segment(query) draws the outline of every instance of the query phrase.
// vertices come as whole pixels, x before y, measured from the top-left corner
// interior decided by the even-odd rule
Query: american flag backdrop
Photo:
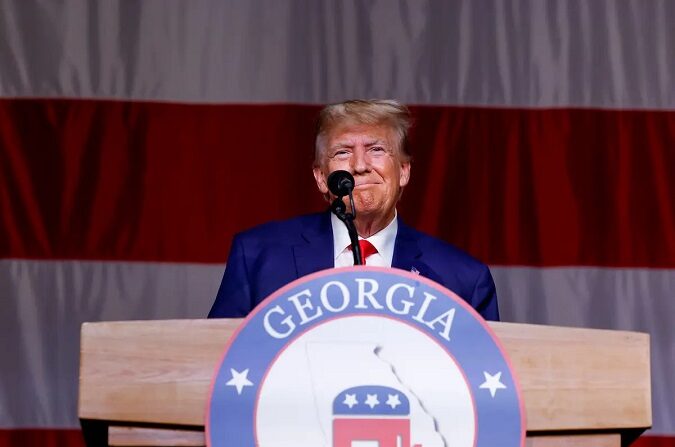
[[[641,446],[675,446],[675,2],[668,0],[517,0],[511,1],[329,0],[142,0],[0,0],[0,447],[26,445],[81,446],[76,407],[80,323],[87,321],[205,317],[216,293],[234,233],[263,222],[325,208],[311,176],[314,117],[322,104],[353,98],[396,98],[410,105],[414,116],[412,177],[398,210],[407,223],[459,246],[490,265],[496,281],[503,321],[643,331],[652,336],[653,429],[638,442]]]

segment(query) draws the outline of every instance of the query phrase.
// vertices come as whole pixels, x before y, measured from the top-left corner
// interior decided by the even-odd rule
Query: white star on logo
[[[377,394],[367,394],[367,398],[365,402],[366,405],[370,406],[371,410],[372,409],[377,405],[380,403],[377,397]]]
[[[504,384],[500,382],[501,375],[501,371],[493,375],[489,374],[488,372],[484,371],[485,382],[478,387],[482,389],[487,389],[490,391],[491,397],[495,398],[494,397],[498,389],[503,389],[508,388]]]
[[[345,394],[345,399],[342,403],[346,405],[351,409],[353,406],[358,404],[358,402],[356,398],[356,394]]]
[[[227,386],[232,386],[236,387],[237,393],[239,395],[241,395],[242,391],[245,386],[253,386],[253,384],[247,377],[249,369],[245,369],[243,372],[239,372],[231,368],[230,370],[233,378],[226,383]]]
[[[391,395],[393,394],[388,394],[388,398],[386,402],[386,404],[390,406],[393,409],[397,408],[395,407],[402,404],[401,403],[399,399],[399,395],[397,394]]]

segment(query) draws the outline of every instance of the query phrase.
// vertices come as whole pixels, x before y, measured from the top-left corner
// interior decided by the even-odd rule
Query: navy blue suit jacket
[[[229,318],[244,317],[266,297],[288,283],[305,275],[334,266],[333,234],[329,212],[298,217],[285,221],[268,223],[239,234],[234,237],[224,276],[215,301],[209,314],[209,318],[225,317]],[[392,267],[410,271],[414,268],[423,276],[441,284],[456,293],[466,301],[487,320],[499,320],[499,314],[494,283],[487,266],[449,244],[408,227],[399,218],[392,263]]]

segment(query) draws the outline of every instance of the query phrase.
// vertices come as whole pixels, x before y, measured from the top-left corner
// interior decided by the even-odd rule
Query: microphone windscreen
[[[349,194],[353,190],[355,182],[353,177],[348,171],[342,170],[336,170],[329,175],[327,180],[327,184],[330,191],[336,196],[341,197]]]

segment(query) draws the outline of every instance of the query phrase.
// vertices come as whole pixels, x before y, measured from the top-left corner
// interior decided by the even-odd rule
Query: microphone
[[[342,197],[346,195],[350,195],[354,188],[355,184],[354,178],[348,171],[342,170],[336,170],[329,175],[327,179],[327,185],[329,189],[334,195],[338,197]]]
[[[327,185],[329,189],[337,198],[332,201],[331,208],[332,212],[346,225],[351,243],[354,260],[354,265],[363,265],[363,261],[359,243],[357,230],[354,223],[356,216],[356,211],[353,196],[353,191],[355,184],[354,178],[348,171],[342,170],[336,170],[329,175],[327,179]],[[352,213],[346,212],[346,208],[342,198],[347,195],[349,196]]]

